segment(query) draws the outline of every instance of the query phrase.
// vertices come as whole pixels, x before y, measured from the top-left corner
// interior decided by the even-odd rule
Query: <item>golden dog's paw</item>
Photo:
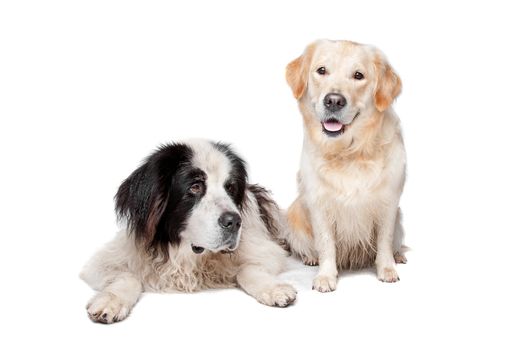
[[[257,300],[261,303],[269,306],[284,307],[288,306],[293,304],[296,299],[297,292],[294,287],[288,284],[279,284],[262,291],[256,296]]]
[[[308,256],[301,256],[301,259],[304,264],[308,266],[317,266],[319,263],[317,258],[313,258]]]
[[[131,307],[119,297],[111,293],[103,293],[98,294],[88,303],[87,307],[88,316],[92,321],[107,324],[109,324],[120,321],[126,318],[129,314]]]
[[[378,276],[378,279],[383,282],[392,283],[399,281],[400,279],[395,269],[390,267],[388,268],[378,268],[377,272]]]
[[[291,249],[289,243],[284,239],[278,239],[277,242],[281,248],[282,248],[289,253],[291,253]]]
[[[317,275],[314,279],[312,289],[314,289],[322,293],[334,291],[336,289],[337,281],[337,277],[335,276],[321,275]]]
[[[397,265],[398,264],[405,264],[407,263],[407,259],[405,255],[403,253],[397,252],[394,255],[394,259]]]

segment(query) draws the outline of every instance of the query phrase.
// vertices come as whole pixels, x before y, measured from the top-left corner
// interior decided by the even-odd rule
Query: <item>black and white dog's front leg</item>
[[[142,286],[139,280],[130,273],[125,272],[115,276],[114,280],[106,286],[91,299],[86,308],[90,319],[95,322],[105,323],[108,324],[120,321],[126,318],[129,314],[131,310],[138,300],[142,292]]]
[[[294,287],[289,284],[280,282],[276,278],[276,276],[266,271],[261,265],[251,264],[245,264],[241,269],[237,277],[237,281],[241,288],[248,294],[252,296],[261,303],[270,306],[285,307],[291,304],[295,301],[297,292]]]

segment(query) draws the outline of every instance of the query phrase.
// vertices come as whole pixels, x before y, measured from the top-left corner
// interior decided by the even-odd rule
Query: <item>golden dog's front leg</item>
[[[317,275],[314,279],[312,288],[320,292],[330,292],[336,290],[338,272],[336,262],[336,248],[333,229],[331,225],[327,221],[324,215],[317,212],[312,214],[315,245],[319,258],[319,270]]]
[[[378,279],[381,281],[390,283],[399,281],[399,278],[395,268],[395,261],[393,248],[395,227],[398,213],[397,205],[386,210],[377,228],[377,253],[375,262],[376,266]]]

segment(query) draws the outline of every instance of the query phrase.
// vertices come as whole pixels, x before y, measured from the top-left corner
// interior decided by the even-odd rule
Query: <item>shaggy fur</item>
[[[394,263],[406,261],[400,250],[403,236],[403,230],[400,222],[401,216],[398,206],[405,179],[406,156],[398,118],[390,106],[401,90],[401,81],[380,51],[372,47],[347,41],[334,41],[322,40],[310,44],[303,54],[287,66],[286,77],[300,108],[304,124],[304,140],[300,170],[298,176],[299,195],[287,212],[291,232],[287,238],[293,252],[310,265],[320,264],[319,272],[313,283],[313,288],[322,292],[332,291],[336,288],[338,268],[361,268],[375,263],[379,280],[393,282],[399,280]]]
[[[126,220],[127,228],[123,230],[88,262],[80,275],[92,288],[98,291],[87,307],[89,317],[95,322],[110,323],[125,319],[143,292],[168,292],[175,291],[192,292],[208,288],[221,288],[239,286],[263,304],[284,307],[294,302],[296,295],[295,289],[290,285],[278,282],[275,276],[285,269],[287,253],[277,244],[275,237],[283,225],[285,220],[266,190],[261,187],[247,184],[247,177],[244,162],[227,145],[198,140],[163,146],[146,159],[144,163],[123,182],[116,195],[116,208],[118,215]],[[240,217],[240,228],[220,221],[225,212],[232,218]]]

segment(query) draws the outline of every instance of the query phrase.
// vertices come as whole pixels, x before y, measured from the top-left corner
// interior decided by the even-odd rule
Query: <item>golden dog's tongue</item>
[[[343,125],[342,123],[335,121],[325,121],[327,122],[323,122],[323,126],[327,131],[334,132],[340,131],[342,129]]]

